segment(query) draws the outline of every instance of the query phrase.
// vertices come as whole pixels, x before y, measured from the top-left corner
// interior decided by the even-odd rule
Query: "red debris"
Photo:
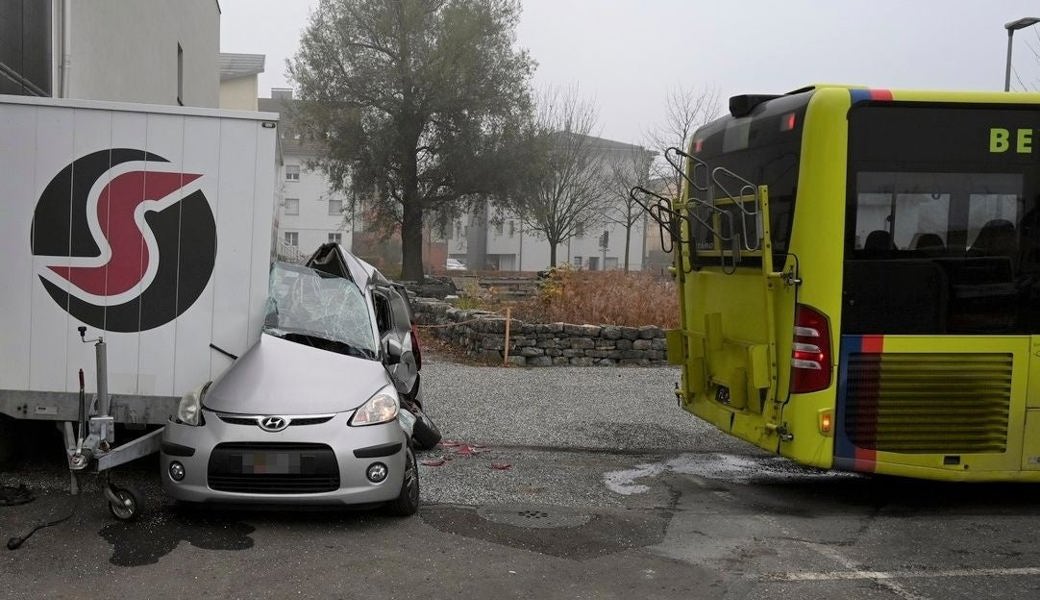
[[[444,465],[448,461],[443,457],[439,457],[432,459],[425,459],[420,461],[422,465],[426,466],[435,467]]]

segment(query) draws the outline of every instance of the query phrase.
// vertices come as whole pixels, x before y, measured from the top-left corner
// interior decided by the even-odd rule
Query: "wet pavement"
[[[39,531],[17,550],[0,549],[0,598],[80,597],[84,594],[158,598],[209,597],[246,598],[777,598],[1034,598],[1040,596],[1040,486],[958,485],[864,477],[803,469],[732,440],[676,409],[670,392],[679,373],[671,369],[501,369],[458,365],[434,358],[424,365],[427,409],[450,443],[420,455],[423,508],[416,518],[394,519],[376,511],[187,510],[164,498],[158,485],[157,461],[147,458],[118,472],[117,478],[140,488],[150,510],[136,523],[112,520],[95,484],[76,499],[67,496],[60,454],[43,451],[0,476],[0,485],[28,484],[38,498],[28,505],[0,508],[0,539],[21,535],[39,523],[74,514],[68,521]]]

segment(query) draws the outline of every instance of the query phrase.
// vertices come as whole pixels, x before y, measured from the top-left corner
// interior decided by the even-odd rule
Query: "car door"
[[[398,391],[403,394],[410,394],[416,385],[418,373],[417,358],[412,344],[410,314],[407,309],[407,303],[396,290],[390,287],[378,287],[372,292],[381,347],[385,349],[389,340],[396,342],[404,350],[401,359],[397,364],[386,365]]]

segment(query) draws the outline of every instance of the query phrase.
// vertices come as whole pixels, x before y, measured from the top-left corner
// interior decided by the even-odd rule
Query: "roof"
[[[220,53],[218,56],[218,64],[220,72],[220,80],[225,81],[255,75],[264,72],[265,68],[265,55],[261,54]]]

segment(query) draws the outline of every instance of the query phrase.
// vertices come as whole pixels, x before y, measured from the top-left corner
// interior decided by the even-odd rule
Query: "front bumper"
[[[226,423],[215,412],[203,410],[205,425],[197,427],[171,422],[165,426],[160,454],[160,476],[164,491],[174,499],[188,502],[246,504],[293,505],[342,505],[379,503],[393,500],[400,494],[406,462],[407,437],[398,421],[365,427],[349,427],[347,422],[352,413],[339,413],[325,423],[290,426],[280,432],[270,433],[253,424]],[[213,489],[210,485],[211,458],[218,444],[254,445],[275,444],[326,444],[332,449],[339,477],[339,488],[331,491],[312,493],[282,493],[238,492]],[[384,464],[389,473],[380,483],[372,483],[366,476],[367,467],[377,462]],[[180,482],[171,479],[169,467],[174,460],[184,466],[184,477]]]

